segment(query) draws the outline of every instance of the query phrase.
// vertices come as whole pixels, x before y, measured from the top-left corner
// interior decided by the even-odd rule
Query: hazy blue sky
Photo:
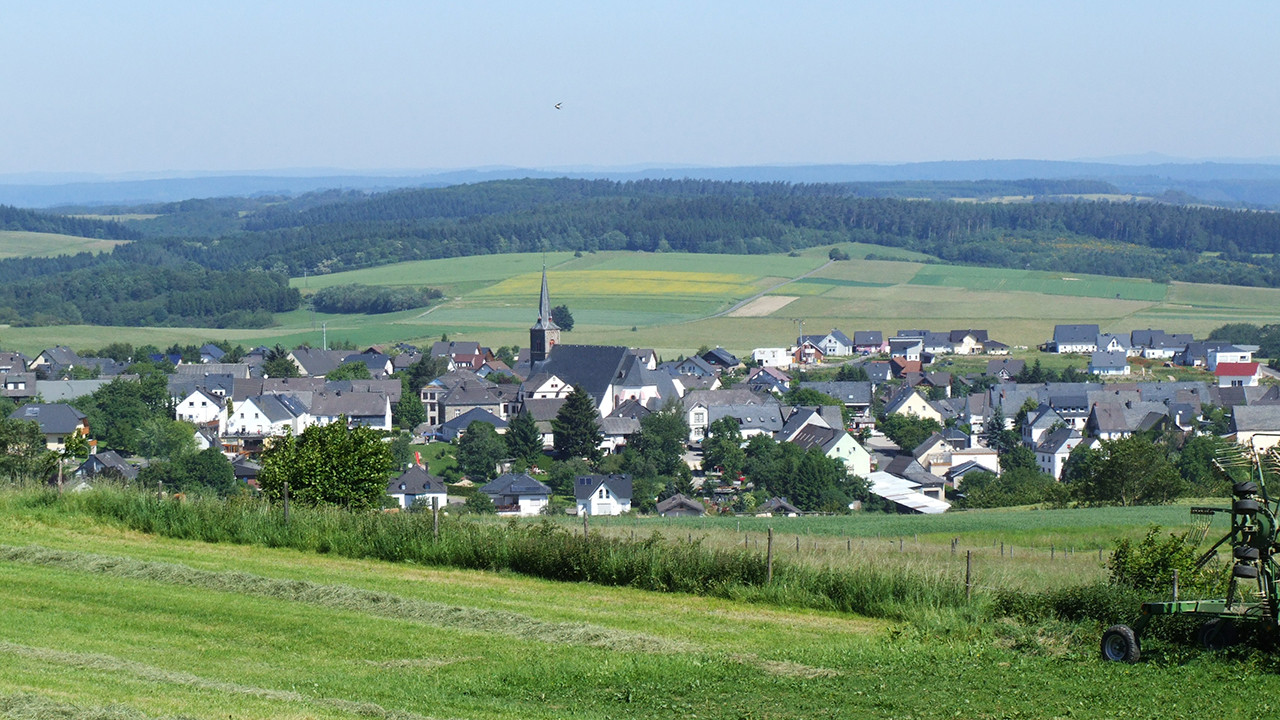
[[[748,2],[555,2],[194,2],[43,2],[5,3],[0,18],[0,173],[84,171],[247,170],[275,168],[426,169],[506,165],[529,167],[837,163],[1007,158],[1076,159],[1155,152],[1190,158],[1280,157],[1280,4],[1259,2]]]

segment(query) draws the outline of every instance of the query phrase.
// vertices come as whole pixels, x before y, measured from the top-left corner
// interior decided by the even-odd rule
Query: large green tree
[[[1143,505],[1167,503],[1181,495],[1186,490],[1186,483],[1166,454],[1164,447],[1139,434],[1125,438],[1102,442],[1096,458],[1090,458],[1083,468],[1074,468],[1071,474],[1073,496],[1082,503],[1090,505]]]
[[[185,493],[208,491],[223,496],[234,494],[241,488],[235,478],[232,465],[218,448],[209,448],[202,451],[185,454],[171,461],[160,461],[149,464],[139,472],[138,481],[141,486],[156,488],[161,481],[167,489]]]
[[[414,389],[407,373],[397,373],[401,383],[401,395],[400,399],[393,408],[393,419],[397,427],[410,431],[427,420],[426,412],[418,391]]]
[[[264,376],[271,378],[296,378],[301,376],[298,366],[288,357],[290,352],[281,345],[277,344],[266,352],[262,369]]]
[[[458,441],[457,461],[459,469],[474,482],[487,481],[497,476],[497,467],[499,462],[507,457],[507,447],[492,424],[484,421],[476,421],[469,425]]]
[[[562,460],[577,457],[584,458],[594,464],[599,461],[602,455],[600,445],[603,439],[598,420],[599,416],[593,397],[579,387],[572,391],[552,422],[554,437],[554,448]]]
[[[628,445],[641,455],[652,462],[657,474],[663,476],[673,476],[684,463],[683,457],[690,432],[681,404],[673,399],[657,412],[644,416],[640,421],[641,428],[639,433],[629,439]]]
[[[542,455],[543,445],[542,436],[532,415],[527,412],[522,412],[510,421],[507,432],[504,437],[509,457],[515,458],[531,464],[537,462]]]
[[[56,472],[57,455],[47,449],[44,435],[37,423],[30,421],[0,418],[0,475],[12,482],[27,481],[46,481]]]
[[[708,436],[703,442],[703,470],[720,468],[725,478],[736,479],[742,474],[746,459],[746,454],[742,448],[743,441],[738,420],[727,416],[714,421],[708,428]]]
[[[325,375],[326,380],[364,380],[371,379],[372,376],[366,363],[362,362],[349,362],[341,365],[337,368]]]
[[[284,482],[289,483],[291,497],[301,503],[317,505],[330,504],[356,509],[379,508],[386,493],[386,481],[394,466],[392,454],[378,431],[362,426],[347,428],[346,417],[328,425],[309,427],[298,436],[290,435],[273,439],[263,454],[259,482],[263,492],[270,499],[282,498]]]

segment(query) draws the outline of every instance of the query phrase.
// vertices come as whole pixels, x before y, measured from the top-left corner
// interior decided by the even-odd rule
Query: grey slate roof
[[[553,491],[549,487],[526,473],[506,473],[496,478],[479,489],[480,492],[491,495],[551,495]]]
[[[734,355],[721,347],[716,347],[703,354],[702,359],[713,365],[721,367],[735,367],[740,364],[740,360]]]
[[[1104,369],[1108,370],[1117,369],[1121,369],[1127,366],[1127,354],[1123,351],[1105,351],[1099,350],[1092,353],[1089,365],[1090,371]]]
[[[128,463],[117,453],[111,450],[103,450],[89,456],[74,472],[78,475],[86,476],[100,475],[104,473],[116,473],[125,479],[131,480],[136,478],[139,472],[138,468]]]
[[[248,363],[211,363],[185,363],[175,367],[175,374],[180,376],[191,375],[201,376],[214,374],[221,375],[229,375],[240,378],[247,378],[251,376],[251,369]]]
[[[818,447],[824,452],[829,452],[831,446],[837,443],[846,434],[844,430],[838,430],[810,424],[805,426],[791,438],[790,442],[797,445],[806,451],[814,447]]]
[[[447,493],[447,488],[443,480],[439,477],[429,474],[426,469],[418,465],[413,465],[399,476],[390,480],[387,487],[387,495],[415,495]]]
[[[858,347],[878,346],[883,344],[883,332],[876,330],[872,331],[855,331],[854,336],[854,345]]]
[[[37,422],[42,432],[46,434],[68,434],[74,431],[86,417],[84,413],[69,405],[61,403],[27,403],[12,412],[9,417],[11,419]]]
[[[593,474],[576,476],[574,486],[576,499],[582,500],[591,498],[602,485],[606,487],[612,495],[621,499],[630,499],[632,495],[632,478],[628,475],[603,475]]]
[[[1232,429],[1237,432],[1254,432],[1265,431],[1280,432],[1280,405],[1242,405],[1234,408],[1232,416]]]
[[[678,493],[673,496],[657,503],[656,509],[659,515],[668,513],[675,510],[684,509],[701,514],[705,514],[705,506],[696,500],[687,497],[682,494]]]
[[[1062,427],[1047,434],[1041,442],[1036,448],[1036,452],[1051,453],[1056,453],[1068,442],[1072,439],[1077,439],[1083,437],[1078,431],[1070,427]]]
[[[869,406],[872,401],[872,383],[868,381],[842,381],[816,382],[806,381],[799,384],[800,388],[809,388],[830,396],[850,406]]]
[[[1098,324],[1055,324],[1053,339],[1054,345],[1088,345],[1095,344],[1100,330]]]
[[[759,513],[790,514],[802,515],[803,511],[800,510],[784,498],[777,497],[773,497],[760,504],[754,512]]]
[[[760,404],[738,405],[713,405],[708,407],[708,425],[724,417],[732,417],[739,421],[741,431],[754,430],[760,430],[772,434],[783,428],[783,423],[780,406],[776,404]]]
[[[626,347],[559,344],[553,347],[549,358],[533,369],[537,372],[547,372],[555,375],[567,383],[588,393],[600,404],[614,381],[619,380],[624,368],[624,361],[631,356]]]

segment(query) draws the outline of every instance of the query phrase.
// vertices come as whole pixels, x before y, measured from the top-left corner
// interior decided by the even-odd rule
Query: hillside
[[[1075,639],[1067,628],[1026,627],[1011,619],[986,627],[961,613],[934,614],[895,624],[852,615],[629,589],[536,580],[516,575],[337,558],[304,552],[146,536],[61,510],[54,502],[23,502],[0,496],[0,599],[7,611],[0,615],[0,713],[20,717],[227,717],[244,718],[321,717],[663,718],[1028,717],[1167,717],[1170,706],[1187,717],[1266,717],[1280,682],[1266,667],[1152,642],[1143,651],[1157,660],[1132,666],[1098,662],[1092,630]]]

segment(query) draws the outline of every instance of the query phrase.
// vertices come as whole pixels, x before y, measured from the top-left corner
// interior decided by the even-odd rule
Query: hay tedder
[[[1276,584],[1280,540],[1277,536],[1277,516],[1280,512],[1280,498],[1274,498],[1266,491],[1266,477],[1280,475],[1280,452],[1274,448],[1264,452],[1254,449],[1238,451],[1215,460],[1216,469],[1229,477],[1247,468],[1250,478],[1232,483],[1233,502],[1230,508],[1192,507],[1192,514],[1210,518],[1217,513],[1230,515],[1230,531],[1199,558],[1195,569],[1201,569],[1228,547],[1231,554],[1231,575],[1225,599],[1179,601],[1175,579],[1172,601],[1142,603],[1138,620],[1130,625],[1115,625],[1105,630],[1101,642],[1101,655],[1107,661],[1137,662],[1140,656],[1141,636],[1155,616],[1180,615],[1204,619],[1196,636],[1206,649],[1220,649],[1235,643],[1240,630],[1247,626],[1260,635],[1274,637],[1280,627],[1280,618]]]

